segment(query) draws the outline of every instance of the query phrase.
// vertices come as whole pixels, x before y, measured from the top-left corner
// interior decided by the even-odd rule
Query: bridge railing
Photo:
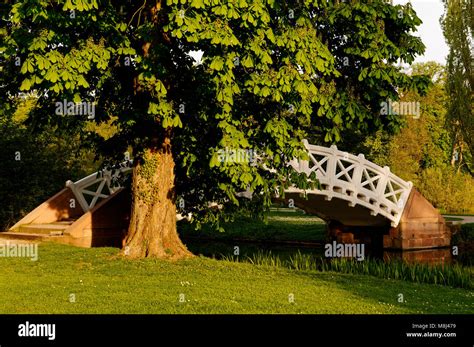
[[[88,211],[94,207],[100,199],[105,199],[119,190],[123,187],[116,181],[119,177],[119,176],[129,172],[132,170],[128,161],[119,164],[118,168],[115,169],[98,171],[75,182],[68,180],[66,183],[66,187],[70,188],[84,212]],[[86,196],[93,197],[88,200]]]
[[[330,200],[334,197],[348,201],[349,206],[361,205],[369,209],[372,215],[382,215],[390,221],[393,227],[397,226],[399,222],[412,188],[412,183],[403,180],[390,172],[389,167],[381,167],[365,159],[364,155],[360,154],[356,156],[347,152],[338,150],[336,146],[326,147],[312,145],[304,141],[305,146],[308,150],[309,160],[293,160],[289,163],[296,171],[305,173],[309,176],[312,172],[316,173],[321,189],[306,191],[306,193],[324,195],[326,199]],[[76,182],[67,181],[66,186],[70,188],[85,213],[94,207],[100,199],[104,199],[123,188],[115,181],[119,176],[132,171],[128,161],[120,164],[118,169],[110,170],[103,170],[92,174]],[[288,192],[301,190],[294,188],[290,188]],[[86,195],[90,197],[88,202]]]
[[[309,160],[294,160],[290,163],[296,171],[305,173],[309,176],[314,171],[322,189],[313,191],[306,191],[310,193],[324,195],[327,201],[335,197],[348,201],[349,206],[361,205],[371,210],[372,215],[382,215],[391,221],[391,225],[395,227],[399,222],[412,188],[412,183],[403,180],[390,172],[390,167],[381,167],[365,159],[364,154],[354,155],[340,150],[334,145],[329,148],[310,144],[304,140],[305,146],[308,150]]]

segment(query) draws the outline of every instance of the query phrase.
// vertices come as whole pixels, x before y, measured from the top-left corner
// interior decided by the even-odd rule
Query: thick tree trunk
[[[155,257],[173,260],[192,256],[180,239],[177,233],[174,182],[174,163],[169,136],[162,145],[146,150],[143,156],[143,160],[134,167],[132,182],[132,207],[130,224],[127,236],[124,241],[124,254],[132,258]]]

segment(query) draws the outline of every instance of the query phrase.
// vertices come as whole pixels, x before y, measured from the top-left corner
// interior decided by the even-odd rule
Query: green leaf
[[[212,156],[209,164],[210,168],[212,168],[216,166],[219,166],[219,157],[217,152],[212,155],[214,156]]]
[[[192,0],[191,5],[191,7],[198,8],[204,8],[203,0]]]
[[[222,69],[224,65],[224,59],[220,57],[215,57],[212,61],[210,65],[210,68],[217,71],[223,70]]]
[[[242,63],[243,66],[249,68],[254,67],[253,61],[251,57],[249,56],[251,55],[247,55],[243,60]]]
[[[24,79],[20,87],[20,90],[25,91],[26,91],[30,90],[31,86],[31,81],[28,79]]]

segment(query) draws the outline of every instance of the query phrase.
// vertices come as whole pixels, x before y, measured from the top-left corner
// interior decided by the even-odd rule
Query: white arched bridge
[[[379,227],[379,233],[384,233],[383,242],[385,247],[404,249],[439,247],[449,245],[450,237],[443,218],[435,208],[414,189],[412,183],[405,181],[392,173],[388,167],[381,167],[367,160],[362,154],[354,155],[347,152],[338,150],[336,146],[326,147],[313,145],[303,141],[308,153],[309,160],[293,160],[288,163],[298,172],[302,172],[309,176],[314,172],[318,181],[318,188],[304,191],[295,187],[291,187],[285,191],[284,200],[292,199],[296,205],[309,213],[317,215],[328,222],[334,222],[347,228]],[[127,205],[130,206],[124,194],[119,194],[122,189],[116,182],[118,176],[131,170],[129,162],[124,162],[113,170],[94,173],[76,182],[66,181],[66,188],[35,209],[16,224],[5,235],[42,238],[55,237],[59,242],[70,243],[87,247],[113,243],[117,244],[120,237],[126,232],[128,220]],[[238,195],[251,197],[251,192]]]
[[[390,168],[386,166],[383,168],[365,159],[363,154],[355,155],[339,150],[334,145],[329,148],[320,146],[312,145],[305,141],[305,145],[308,151],[309,161],[295,160],[289,163],[296,171],[305,173],[309,176],[312,172],[315,172],[321,189],[311,190],[303,193],[323,196],[326,201],[330,201],[334,198],[346,201],[349,207],[361,206],[367,209],[371,216],[382,216],[389,221],[392,227],[396,227],[399,222],[412,188],[412,183],[403,180],[390,172]],[[302,193],[298,188],[291,188],[286,192],[291,193],[297,192]]]

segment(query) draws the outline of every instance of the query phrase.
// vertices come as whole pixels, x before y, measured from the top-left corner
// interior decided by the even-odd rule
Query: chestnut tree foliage
[[[125,243],[137,249],[136,256],[184,256],[186,252],[175,251],[172,241],[164,241],[165,252],[150,248],[149,244],[160,243],[161,228],[175,234],[175,215],[165,200],[169,200],[183,214],[191,212],[195,223],[212,222],[217,224],[222,210],[240,203],[235,193],[248,189],[254,192],[254,200],[261,206],[268,205],[276,190],[290,184],[307,185],[306,178],[296,175],[285,163],[293,157],[305,158],[302,139],[327,145],[338,142],[346,133],[396,129],[399,121],[396,115],[380,115],[380,103],[389,99],[396,100],[399,89],[425,90],[428,78],[407,75],[397,66],[397,62],[411,63],[425,48],[413,33],[421,22],[409,4],[394,6],[382,0],[362,1],[322,0],[311,1],[239,0],[21,0],[8,3],[3,7],[1,78],[3,117],[19,91],[35,91],[39,97],[29,119],[36,125],[55,124],[80,129],[85,117],[56,115],[54,106],[57,101],[90,102],[95,104],[95,123],[112,122],[118,129],[112,137],[105,139],[92,133],[84,134],[84,140],[109,157],[111,162],[123,160],[123,152],[132,149],[134,162],[132,221],[129,233],[142,234],[139,243],[127,238]],[[251,151],[258,159],[254,162],[221,160],[218,151],[224,149]],[[223,205],[223,209],[209,208],[210,201]],[[192,51],[202,53],[202,59],[196,63]]]

